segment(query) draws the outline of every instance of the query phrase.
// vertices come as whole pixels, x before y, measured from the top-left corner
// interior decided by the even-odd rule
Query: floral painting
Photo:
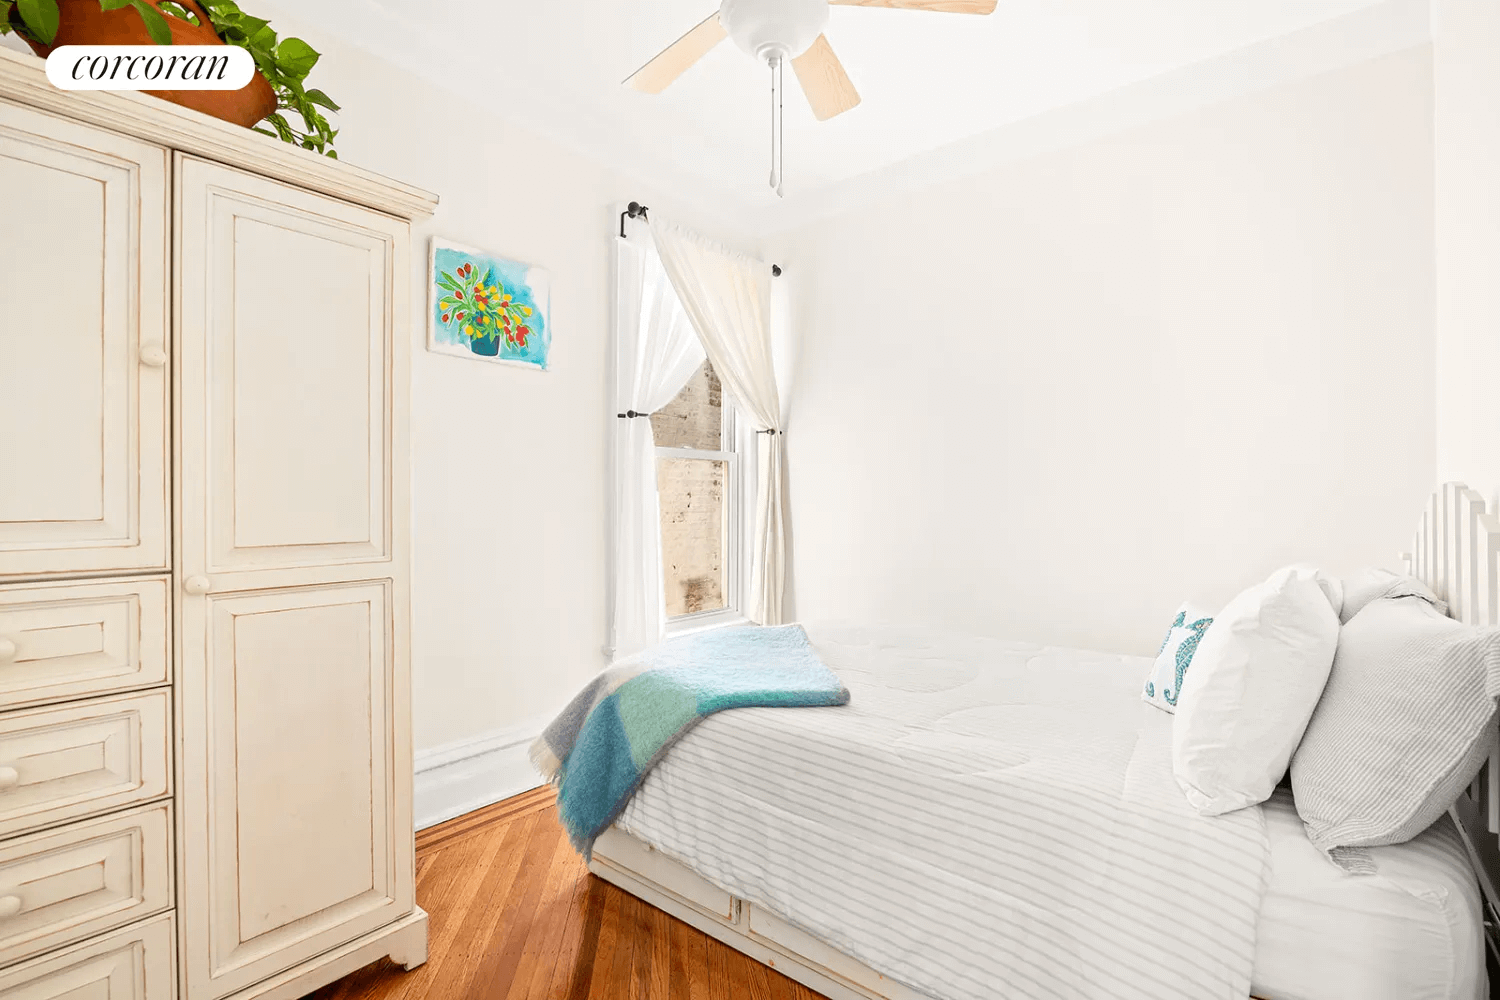
[[[431,253],[430,278],[429,350],[441,353],[547,370],[551,341],[550,318],[550,284],[546,270],[434,239]]]

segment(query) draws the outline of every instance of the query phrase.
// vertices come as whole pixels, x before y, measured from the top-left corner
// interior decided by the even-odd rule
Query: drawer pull
[[[18,651],[15,642],[5,637],[0,637],[0,664],[9,663],[15,659]]]
[[[20,782],[20,778],[19,773],[16,768],[8,766],[0,766],[0,791],[5,791],[16,787]]]
[[[211,584],[208,578],[203,576],[190,576],[185,580],[183,585],[186,592],[191,595],[203,595],[208,593],[211,588]]]
[[[0,919],[3,919],[15,916],[21,912],[23,904],[22,900],[19,896],[11,895],[0,897]]]
[[[140,357],[141,363],[150,367],[164,367],[168,359],[165,349],[160,343],[149,342],[142,345],[140,349]]]

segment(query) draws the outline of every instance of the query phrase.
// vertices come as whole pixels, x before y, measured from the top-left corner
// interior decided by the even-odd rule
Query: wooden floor
[[[310,995],[317,1000],[517,1000],[521,998],[674,1000],[820,1000],[820,996],[588,873],[561,830],[550,787],[513,798],[417,834],[417,902],[430,914],[429,961],[411,974],[384,960]]]

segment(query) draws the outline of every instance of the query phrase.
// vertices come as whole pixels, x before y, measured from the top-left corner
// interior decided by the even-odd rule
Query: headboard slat
[[[1409,573],[1428,585],[1437,596],[1449,604],[1449,616],[1466,623],[1482,626],[1500,625],[1500,518],[1481,494],[1460,483],[1444,483],[1429,498],[1420,519],[1410,555],[1405,559]],[[1500,726],[1491,733],[1491,750],[1485,766],[1451,811],[1469,845],[1490,907],[1500,913],[1500,790]]]

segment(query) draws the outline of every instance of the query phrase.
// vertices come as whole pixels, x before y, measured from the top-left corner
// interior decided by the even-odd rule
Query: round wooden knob
[[[140,359],[143,364],[152,367],[164,367],[168,360],[167,353],[161,344],[154,342],[148,342],[140,347]]]
[[[211,588],[211,584],[208,578],[203,576],[190,576],[184,582],[184,590],[191,595],[200,595],[207,594]]]
[[[10,790],[19,784],[20,778],[18,771],[14,767],[6,766],[0,766],[0,791]]]
[[[11,895],[0,897],[0,919],[12,917],[20,913],[23,905],[23,901],[19,896]]]
[[[11,640],[0,635],[0,664],[8,663],[15,659],[17,652],[16,644]]]

